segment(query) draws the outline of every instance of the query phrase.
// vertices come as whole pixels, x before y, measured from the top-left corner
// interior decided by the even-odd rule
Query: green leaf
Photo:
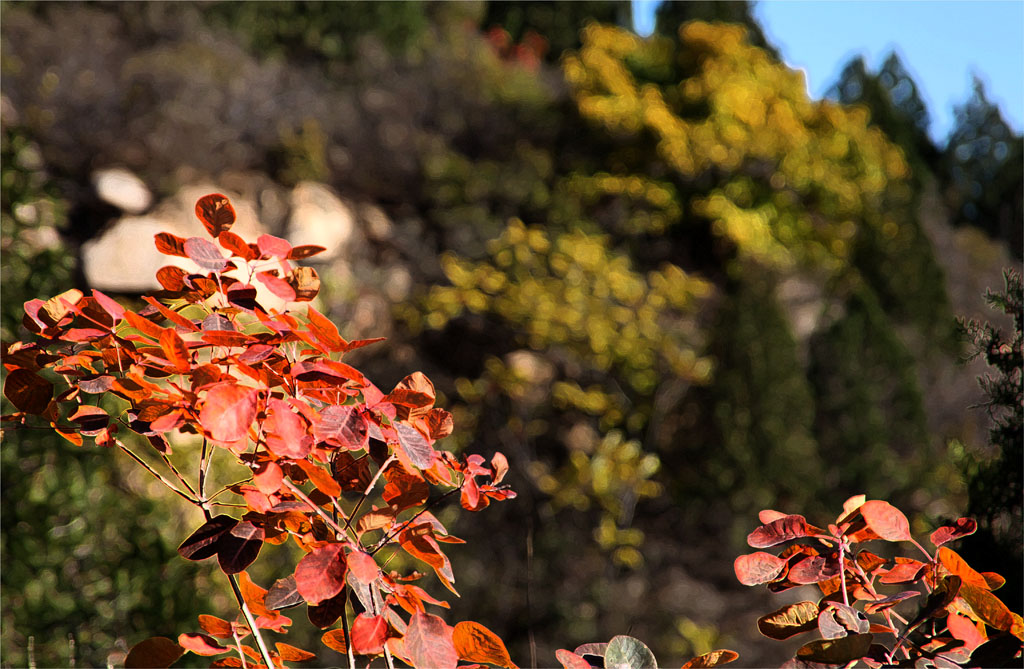
[[[637,639],[624,635],[620,635],[613,638],[609,643],[604,657],[606,669],[657,669],[657,662],[653,653],[646,645]]]

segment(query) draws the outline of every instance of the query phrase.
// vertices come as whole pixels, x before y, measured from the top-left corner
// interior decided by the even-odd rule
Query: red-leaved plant
[[[748,536],[748,545],[758,549],[786,546],[778,555],[762,551],[740,556],[733,563],[738,580],[745,585],[767,584],[769,591],[779,592],[802,585],[816,584],[823,597],[788,605],[757,620],[762,635],[779,640],[817,630],[822,638],[802,645],[787,667],[852,665],[859,662],[870,667],[895,666],[949,668],[963,666],[1001,667],[1019,665],[1024,626],[1020,615],[1011,612],[993,593],[1005,580],[993,572],[978,572],[945,544],[976,532],[976,522],[966,517],[934,531],[929,538],[936,551],[934,556],[912,537],[907,517],[891,504],[859,495],[848,500],[836,522],[824,529],[808,524],[804,517],[766,509],[758,515],[762,524]],[[865,541],[909,542],[925,560],[897,556],[890,560],[862,548]],[[924,601],[906,618],[894,609],[903,602]]]
[[[95,289],[89,297],[74,289],[51,299],[27,302],[24,323],[38,341],[3,344],[4,392],[18,412],[3,418],[22,425],[41,420],[77,446],[88,436],[99,446],[119,448],[176,494],[198,508],[206,520],[177,549],[189,561],[216,557],[233,590],[239,613],[229,619],[199,615],[200,632],[145,639],[130,649],[125,666],[167,667],[187,652],[214,657],[215,667],[277,667],[314,658],[314,653],[279,642],[269,646],[266,629],[283,635],[292,622],[281,610],[304,604],[311,623],[325,630],[322,643],[349,658],[383,656],[390,668],[395,658],[417,667],[456,667],[460,661],[514,667],[501,639],[479,623],[466,621],[451,627],[424,606],[448,607],[411,582],[422,576],[386,570],[383,549],[397,547],[429,566],[448,589],[455,593],[453,569],[440,544],[458,542],[428,509],[457,492],[463,508],[475,511],[515,495],[501,482],[508,469],[506,458],[496,452],[488,463],[480,454],[459,458],[433,444],[453,431],[451,414],[435,405],[434,386],[422,373],[411,374],[386,394],[342,358],[345,353],[380,340],[346,341],[328,319],[309,304],[305,317],[260,306],[254,280],[288,302],[308,302],[316,296],[320,282],[314,269],[292,265],[323,250],[264,234],[251,244],[230,231],[236,213],[226,196],[211,193],[197,201],[196,213],[212,239],[157,234],[156,247],[164,254],[188,258],[204,271],[196,274],[170,265],[156,271],[164,291],[143,298],[148,306],[133,312]],[[292,540],[306,553],[295,568],[265,589],[245,573],[266,544],[277,545]],[[249,471],[245,477],[212,493],[207,489],[211,464],[223,452]],[[174,466],[167,434],[178,432],[202,441],[197,458],[188,468]],[[166,470],[151,465],[121,439],[126,432],[151,445]],[[220,508],[241,510],[240,518],[214,510]]]

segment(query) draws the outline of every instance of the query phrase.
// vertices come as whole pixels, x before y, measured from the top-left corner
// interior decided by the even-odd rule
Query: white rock
[[[312,259],[321,262],[338,257],[348,245],[352,243],[356,234],[356,220],[353,208],[344,202],[325,185],[312,182],[300,182],[293,190],[291,196],[292,211],[286,237],[293,246],[308,245],[323,246],[327,250]]]
[[[123,168],[110,168],[97,171],[93,175],[92,179],[95,190],[100,199],[130,214],[138,214],[148,209],[152,201],[152,194],[143,182],[134,174]]]
[[[89,286],[104,291],[127,293],[137,293],[162,289],[155,277],[156,269],[166,265],[176,265],[193,272],[197,267],[185,258],[166,256],[157,251],[153,239],[158,232],[179,233],[174,222],[152,216],[122,218],[100,236],[85,243],[82,247],[82,258],[84,274]]]

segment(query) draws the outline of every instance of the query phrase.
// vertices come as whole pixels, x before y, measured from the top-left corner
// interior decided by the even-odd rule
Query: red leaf
[[[971,518],[960,518],[951,526],[944,526],[937,529],[930,535],[930,539],[934,546],[939,547],[948,542],[973,534],[977,529],[977,522]]]
[[[750,546],[756,548],[766,548],[794,539],[808,536],[808,526],[804,517],[800,515],[788,515],[761,526],[749,534],[747,540]]]
[[[222,442],[233,442],[245,438],[249,428],[255,418],[258,393],[255,389],[231,383],[226,383],[212,387],[208,392],[199,418],[201,426],[208,431],[214,440]]]
[[[342,544],[334,543],[315,549],[301,560],[297,566],[295,573],[296,586],[299,592],[308,603],[315,605],[335,596],[344,588],[345,564]]]
[[[333,440],[337,441],[339,445],[349,450],[359,450],[367,447],[368,437],[368,431],[365,419],[355,405],[332,405],[327,407],[321,412],[319,421],[314,427],[314,433],[318,441]]]
[[[191,237],[184,242],[184,249],[187,257],[203,269],[218,272],[223,271],[228,263],[227,259],[223,257],[219,249],[209,241],[198,237]]]
[[[159,340],[160,337],[165,328],[160,327],[151,321],[131,311],[126,311],[124,315],[130,326],[145,335],[155,340]]]
[[[257,245],[260,251],[265,255],[278,257],[283,259],[287,258],[293,248],[287,240],[267,234],[262,234],[257,239]]]
[[[591,665],[582,657],[572,652],[565,649],[558,649],[555,654],[557,659],[561,664],[564,669],[591,669]]]
[[[40,415],[45,412],[49,403],[53,396],[53,384],[28,369],[19,368],[10,371],[4,384],[4,394],[19,411],[36,415]]]
[[[162,304],[157,300],[149,296],[143,296],[144,300],[155,308],[167,319],[171,321],[176,325],[190,332],[197,332],[199,329],[193,322],[171,309]]]
[[[123,318],[125,309],[113,299],[97,290],[93,288],[92,292],[93,296],[99,304],[111,317],[115,323]]]
[[[276,462],[270,461],[263,461],[255,472],[253,477],[253,481],[258,489],[263,493],[269,495],[275,493],[280,489],[283,478],[283,473],[281,468]]]
[[[341,337],[336,326],[331,321],[321,314],[310,304],[307,313],[310,329],[319,341],[328,351],[333,352],[341,351],[347,342]]]
[[[201,197],[197,202],[195,208],[196,215],[202,222],[210,236],[215,238],[233,225],[236,219],[236,213],[228,198],[220,193],[213,193]]]
[[[124,660],[126,669],[141,669],[164,668],[168,667],[184,654],[184,650],[172,640],[165,637],[153,637],[137,643],[129,652]]]
[[[354,577],[361,582],[368,585],[374,582],[380,574],[380,570],[376,562],[372,556],[362,551],[352,551],[346,558],[348,567]]]
[[[880,583],[889,584],[912,582],[917,580],[922,570],[926,565],[920,561],[905,558],[879,577]]]
[[[166,232],[162,232],[155,235],[155,244],[158,251],[163,254],[168,255],[182,257],[187,257],[184,247],[185,239]]]
[[[946,619],[947,626],[950,634],[955,638],[964,642],[966,650],[973,651],[977,646],[986,641],[985,635],[979,632],[978,628],[973,621],[966,617],[954,612],[950,612]]]
[[[734,570],[738,579],[742,584],[751,586],[769,582],[781,573],[786,564],[785,560],[765,552],[756,552],[751,554],[739,556],[734,562]]]
[[[418,612],[411,617],[404,639],[406,653],[416,667],[430,667],[434,669],[455,669],[459,658],[454,646],[452,636],[453,631],[439,616]]]
[[[209,656],[218,655],[229,650],[229,649],[217,643],[215,639],[207,635],[190,633],[184,633],[179,635],[178,640],[178,644],[187,651],[203,656]]]
[[[493,632],[481,624],[471,621],[464,621],[456,624],[453,633],[453,643],[460,660],[485,663],[512,669],[518,669],[512,661],[502,640]]]
[[[354,621],[351,629],[352,649],[355,654],[364,655],[376,655],[383,652],[383,646],[387,636],[388,627],[384,618],[378,615],[372,616],[364,612],[359,614]]]
[[[903,513],[887,502],[879,500],[870,500],[860,506],[860,512],[868,526],[872,530],[883,539],[890,541],[897,541],[910,540],[911,536],[909,526],[909,522]]]
[[[268,403],[268,418],[263,424],[263,428],[266,434],[266,442],[269,450],[279,456],[297,459],[305,458],[310,452],[311,440],[306,433],[306,424],[302,417],[292,411],[289,403],[272,397]]]
[[[257,273],[256,278],[260,281],[276,296],[286,301],[296,301],[296,294],[294,288],[287,282],[268,272],[265,271]]]

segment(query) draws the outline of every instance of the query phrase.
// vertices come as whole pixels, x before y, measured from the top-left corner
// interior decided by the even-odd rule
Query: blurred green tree
[[[962,105],[956,107],[956,123],[950,135],[943,158],[947,200],[956,213],[955,222],[979,227],[995,238],[1007,241],[1013,254],[1019,259],[1024,253],[1024,137],[1015,134],[1006,122],[997,106],[988,99],[982,81],[975,76],[972,96]]]

